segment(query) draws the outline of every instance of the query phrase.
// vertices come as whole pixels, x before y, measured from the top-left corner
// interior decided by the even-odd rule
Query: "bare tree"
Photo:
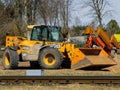
[[[110,5],[109,4],[108,0],[84,0],[83,3],[83,7],[90,7],[89,13],[92,14],[93,18],[94,16],[94,21],[98,21],[100,23],[98,24],[102,26],[102,22],[103,18],[106,14],[109,14],[107,13],[111,11],[107,10],[106,11],[106,7]]]
[[[38,13],[42,19],[45,24],[48,25],[46,24],[55,25],[60,25],[64,27],[68,27],[69,14],[70,10],[69,11],[71,3],[72,0],[39,0],[38,4],[39,2],[38,9]]]
[[[35,4],[33,4],[36,0],[0,0],[0,12],[1,10],[0,17],[0,38],[3,38],[0,41],[0,43],[4,43],[5,41],[5,37],[7,32],[8,33],[12,35],[23,35],[23,31],[26,30],[23,28],[27,28],[23,26],[26,26],[24,22],[26,21],[28,25],[29,24],[33,24],[35,20],[34,20],[36,16],[35,15],[36,12],[34,11],[35,9]],[[24,15],[25,15],[25,11],[28,13],[26,13],[26,17],[29,19],[25,20]],[[26,1],[26,5],[24,2]],[[26,10],[25,10],[25,6],[26,6]]]
[[[6,35],[1,33],[10,32],[11,34],[15,34],[17,35],[22,34],[22,31],[24,31],[27,25],[31,24],[35,24],[35,23],[40,21],[42,20],[45,25],[52,25],[63,26],[64,28],[68,28],[69,24],[70,8],[72,0],[0,0],[0,12],[1,10],[0,17],[0,30],[1,34],[0,37],[6,37],[4,36]]]
[[[69,24],[68,26],[69,22],[70,17],[69,19],[70,15],[70,11],[71,7],[70,9],[72,1],[73,0],[63,0],[65,1],[61,1],[61,6],[60,4],[61,8],[60,6],[61,12],[61,18],[63,22],[63,26],[64,28],[68,28]]]

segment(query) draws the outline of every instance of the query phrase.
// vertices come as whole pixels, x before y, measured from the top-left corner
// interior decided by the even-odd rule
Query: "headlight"
[[[56,48],[60,48],[60,44],[50,44],[50,47]]]
[[[29,50],[31,48],[27,46],[23,46],[22,49],[23,50]]]
[[[23,58],[24,57],[27,56],[27,53],[22,53]]]

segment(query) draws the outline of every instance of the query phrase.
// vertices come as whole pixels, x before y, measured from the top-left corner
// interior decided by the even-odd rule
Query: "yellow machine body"
[[[74,44],[65,42],[66,41],[58,42],[51,42],[45,41],[29,40],[26,38],[18,36],[7,36],[6,39],[6,48],[11,47],[13,47],[17,52],[19,56],[22,54],[22,60],[25,61],[38,61],[40,53],[40,51],[47,47],[51,47],[57,49],[61,54],[61,58],[62,56],[63,61],[67,61],[68,58],[70,62],[70,68],[78,69],[83,68],[91,68],[95,67],[98,68],[102,68],[114,65],[116,64],[110,57],[109,59],[109,55],[103,50],[105,49],[99,48],[77,48]],[[47,59],[45,60],[46,64],[50,65],[47,61]],[[50,53],[49,55],[55,59],[57,58],[55,57],[53,57]],[[53,63],[56,61],[54,60],[55,61],[51,63]],[[31,27],[32,28],[35,26]]]

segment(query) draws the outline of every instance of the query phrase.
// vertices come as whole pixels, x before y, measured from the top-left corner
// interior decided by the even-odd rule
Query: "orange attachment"
[[[93,40],[92,36],[90,35],[87,40],[87,41],[84,46],[84,48],[91,48],[92,44],[92,40]]]
[[[101,47],[104,48],[105,46],[104,42],[98,37],[94,38],[93,40],[96,45]]]
[[[106,45],[106,47],[109,47],[110,43],[110,40],[108,36],[100,26],[99,25],[97,32],[98,35],[101,39]]]

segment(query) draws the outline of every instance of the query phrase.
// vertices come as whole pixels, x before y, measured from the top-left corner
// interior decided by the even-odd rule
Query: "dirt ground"
[[[113,85],[107,85],[109,86],[103,85],[98,85],[82,84],[69,84],[67,85],[46,85],[48,86],[44,85],[43,86],[39,85],[6,85],[4,86],[0,85],[0,90],[34,90],[32,89],[37,90],[88,90],[86,89],[91,90],[97,90],[95,89],[100,90],[119,90],[120,86],[118,85],[119,86]],[[117,55],[117,57],[113,59],[117,62],[117,65],[109,67],[110,68],[106,68],[102,70],[78,70],[68,69],[52,70],[44,70],[44,75],[47,76],[75,76],[93,76],[100,75],[98,76],[107,75],[107,76],[112,75],[110,76],[120,75],[120,55]],[[0,60],[0,76],[22,76],[26,75],[26,70],[31,70],[29,62],[27,62],[19,63],[19,68],[15,70],[3,70],[2,67],[2,57]]]
[[[103,85],[96,85],[82,84],[71,84],[65,85],[67,84],[63,85],[58,85],[54,84],[56,85],[44,85],[46,86],[38,85],[12,85],[6,86],[8,85],[2,86],[0,86],[0,90],[119,90],[120,87],[119,86],[107,85],[109,86]]]
[[[115,57],[114,59],[116,63],[117,61],[117,65],[112,66],[108,68],[105,68],[101,70],[80,70],[66,69],[51,70],[44,70],[44,75],[46,76],[51,75],[58,76],[56,75],[63,76],[80,76],[85,75],[83,76],[87,75],[85,76],[90,75],[120,75],[120,55],[117,55],[116,59]],[[0,60],[0,69],[1,73],[0,71],[0,76],[5,75],[5,76],[8,75],[25,75],[26,74],[26,70],[34,70],[30,68],[30,66],[29,62],[25,62],[19,63],[19,68],[14,70],[3,70],[2,65],[1,61],[2,63],[2,57]],[[39,70],[38,68],[37,70]]]

